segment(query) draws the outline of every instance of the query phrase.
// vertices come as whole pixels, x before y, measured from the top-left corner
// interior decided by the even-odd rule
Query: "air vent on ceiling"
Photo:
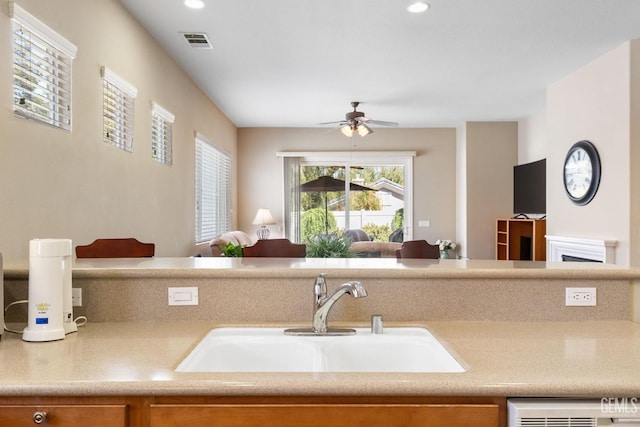
[[[210,41],[206,33],[181,33],[184,38],[189,45],[193,48],[202,49],[213,49],[213,46]]]

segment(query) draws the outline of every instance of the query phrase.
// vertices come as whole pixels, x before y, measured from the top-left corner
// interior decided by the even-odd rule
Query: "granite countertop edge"
[[[73,279],[93,279],[204,278],[304,278],[313,277],[321,272],[331,271],[334,276],[357,277],[364,279],[381,277],[417,279],[426,278],[493,279],[582,279],[605,280],[631,280],[640,279],[640,269],[597,263],[526,261],[464,260],[432,260],[416,259],[398,260],[390,258],[303,259],[285,258],[227,258],[221,257],[185,258],[75,259],[73,265]],[[28,262],[11,262],[4,266],[4,280],[24,280],[28,278]]]
[[[63,340],[49,343],[26,343],[16,334],[7,334],[0,343],[0,396],[328,396],[530,396],[571,397],[640,396],[640,372],[635,361],[640,360],[640,324],[623,321],[559,322],[421,322],[469,369],[463,373],[406,374],[398,373],[176,373],[175,367],[212,327],[225,326],[202,322],[146,323],[142,322],[89,324]]]

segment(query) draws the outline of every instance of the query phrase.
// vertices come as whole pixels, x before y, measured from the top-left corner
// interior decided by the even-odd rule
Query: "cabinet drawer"
[[[46,414],[46,419],[39,425],[46,426],[83,427],[87,426],[96,427],[127,427],[127,405],[45,405],[0,405],[0,427],[33,427],[38,425],[34,420],[34,413]]]
[[[163,404],[150,406],[150,427],[194,427],[198,426],[217,427],[297,427],[301,426],[310,427],[424,427],[428,426],[457,427],[496,427],[501,425],[499,405],[495,404],[303,404],[226,405],[205,404]]]

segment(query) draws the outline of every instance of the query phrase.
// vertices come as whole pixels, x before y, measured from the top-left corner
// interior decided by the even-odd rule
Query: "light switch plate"
[[[185,305],[198,305],[198,287],[168,287],[168,306]]]

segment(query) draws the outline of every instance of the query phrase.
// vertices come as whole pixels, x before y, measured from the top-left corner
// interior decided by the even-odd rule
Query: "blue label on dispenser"
[[[48,324],[48,318],[36,318],[35,321],[35,323],[39,325]]]

